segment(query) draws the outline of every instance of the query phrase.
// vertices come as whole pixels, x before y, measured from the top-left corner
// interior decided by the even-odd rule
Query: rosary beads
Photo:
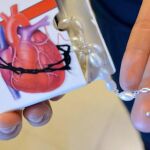
[[[62,19],[59,23],[58,26],[59,29],[64,29],[68,30],[73,46],[74,51],[77,53],[82,69],[85,73],[86,74],[86,78],[89,83],[96,79],[99,79],[104,80],[109,91],[111,91],[115,93],[121,100],[126,101],[131,101],[135,99],[139,94],[150,92],[150,88],[143,88],[139,90],[133,91],[125,91],[119,92],[118,88],[117,90],[117,85],[114,80],[113,80],[111,75],[107,69],[105,67],[105,60],[104,51],[98,44],[92,43],[87,43],[84,33],[84,29],[80,21],[73,17],[69,18]],[[148,112],[147,111],[146,116],[150,116],[150,112]],[[90,72],[92,72],[92,76],[91,77]]]

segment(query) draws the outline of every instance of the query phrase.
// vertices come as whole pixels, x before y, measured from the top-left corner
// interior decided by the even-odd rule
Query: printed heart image
[[[0,71],[3,78],[7,84],[9,86],[15,90],[25,92],[34,93],[49,92],[56,89],[62,85],[65,79],[65,66],[63,57],[58,48],[49,38],[47,34],[43,33],[40,29],[41,27],[45,28],[49,24],[47,15],[42,19],[36,23],[32,25],[30,24],[30,20],[22,13],[18,11],[17,5],[13,5],[11,8],[11,16],[8,17],[5,13],[1,13],[0,16],[3,20],[3,26],[5,38],[5,46],[0,47],[0,55],[3,68],[1,67]]]

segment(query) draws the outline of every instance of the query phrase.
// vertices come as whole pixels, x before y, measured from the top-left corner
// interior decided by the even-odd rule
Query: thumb
[[[120,75],[120,81],[121,87],[125,90],[136,90],[140,88],[146,87],[150,87],[150,56],[149,58],[150,50],[150,1],[148,0],[143,0],[143,2],[138,16],[135,24],[132,30],[127,47],[125,53],[122,63]],[[146,117],[146,112],[150,112],[150,100],[149,102],[150,97],[150,93],[145,93],[147,94],[141,94],[136,98],[132,111],[131,115],[131,119],[135,127],[139,130],[143,132],[150,132],[150,117]]]

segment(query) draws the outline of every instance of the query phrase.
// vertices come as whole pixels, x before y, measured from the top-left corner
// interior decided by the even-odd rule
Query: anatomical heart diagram
[[[71,91],[86,85],[87,83],[84,75],[78,60],[76,52],[73,48],[67,29],[65,30],[59,30],[57,27],[61,19],[58,14],[61,13],[61,9],[59,9],[58,5],[58,1],[54,0],[0,0],[0,69],[0,113],[21,109],[44,101],[67,93]]]
[[[3,79],[11,90],[17,91],[21,91],[29,93],[38,93],[49,92],[54,90],[58,88],[64,83],[66,70],[70,70],[71,69],[70,65],[71,61],[70,52],[70,46],[66,44],[62,45],[55,45],[51,40],[49,35],[40,30],[42,27],[46,32],[46,28],[49,24],[49,17],[45,15],[42,19],[33,24],[32,25],[30,21],[23,13],[19,12],[19,8],[16,4],[10,7],[11,16],[9,16],[3,12],[0,15],[3,20],[2,25],[0,29],[1,34],[0,41],[0,72]]]

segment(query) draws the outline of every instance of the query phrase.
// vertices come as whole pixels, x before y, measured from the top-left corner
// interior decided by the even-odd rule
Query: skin
[[[150,87],[150,56],[149,58],[150,50],[150,0],[143,0],[143,3],[137,19],[130,36],[122,63],[120,75],[120,81],[121,87],[125,90],[135,90],[140,89],[143,87]],[[32,126],[40,126],[44,125],[49,122],[52,115],[52,110],[49,101],[43,102],[26,108],[23,112],[19,111],[15,111],[2,114],[0,114],[0,140],[6,140],[11,139],[15,137],[19,134],[21,130],[22,118],[24,116]],[[142,94],[137,97],[134,104],[131,115],[131,119],[136,129],[143,132],[150,132],[150,117],[146,117],[146,112],[150,112],[150,93],[145,93],[147,94]],[[62,97],[59,97],[52,100],[57,100]]]
[[[120,75],[120,81],[121,87],[125,90],[133,90],[140,89],[144,87],[149,87],[150,89],[150,8],[150,1],[148,0],[143,0],[143,2],[138,16],[135,24],[132,30],[127,46],[122,63]],[[146,133],[150,132],[150,116],[148,117],[146,116],[146,112],[150,112],[150,93],[145,93],[147,94],[140,94],[135,100],[131,114],[131,119],[136,129],[142,132]]]
[[[49,101],[46,101],[26,108],[22,111],[17,111],[9,112],[1,114],[0,115],[0,140],[9,140],[14,138],[20,133],[22,126],[22,119],[23,117],[28,121],[30,125],[37,127],[38,127],[42,126],[46,124],[50,121],[52,114],[52,109]],[[61,96],[51,99],[51,101],[56,101],[62,98],[64,96]]]

